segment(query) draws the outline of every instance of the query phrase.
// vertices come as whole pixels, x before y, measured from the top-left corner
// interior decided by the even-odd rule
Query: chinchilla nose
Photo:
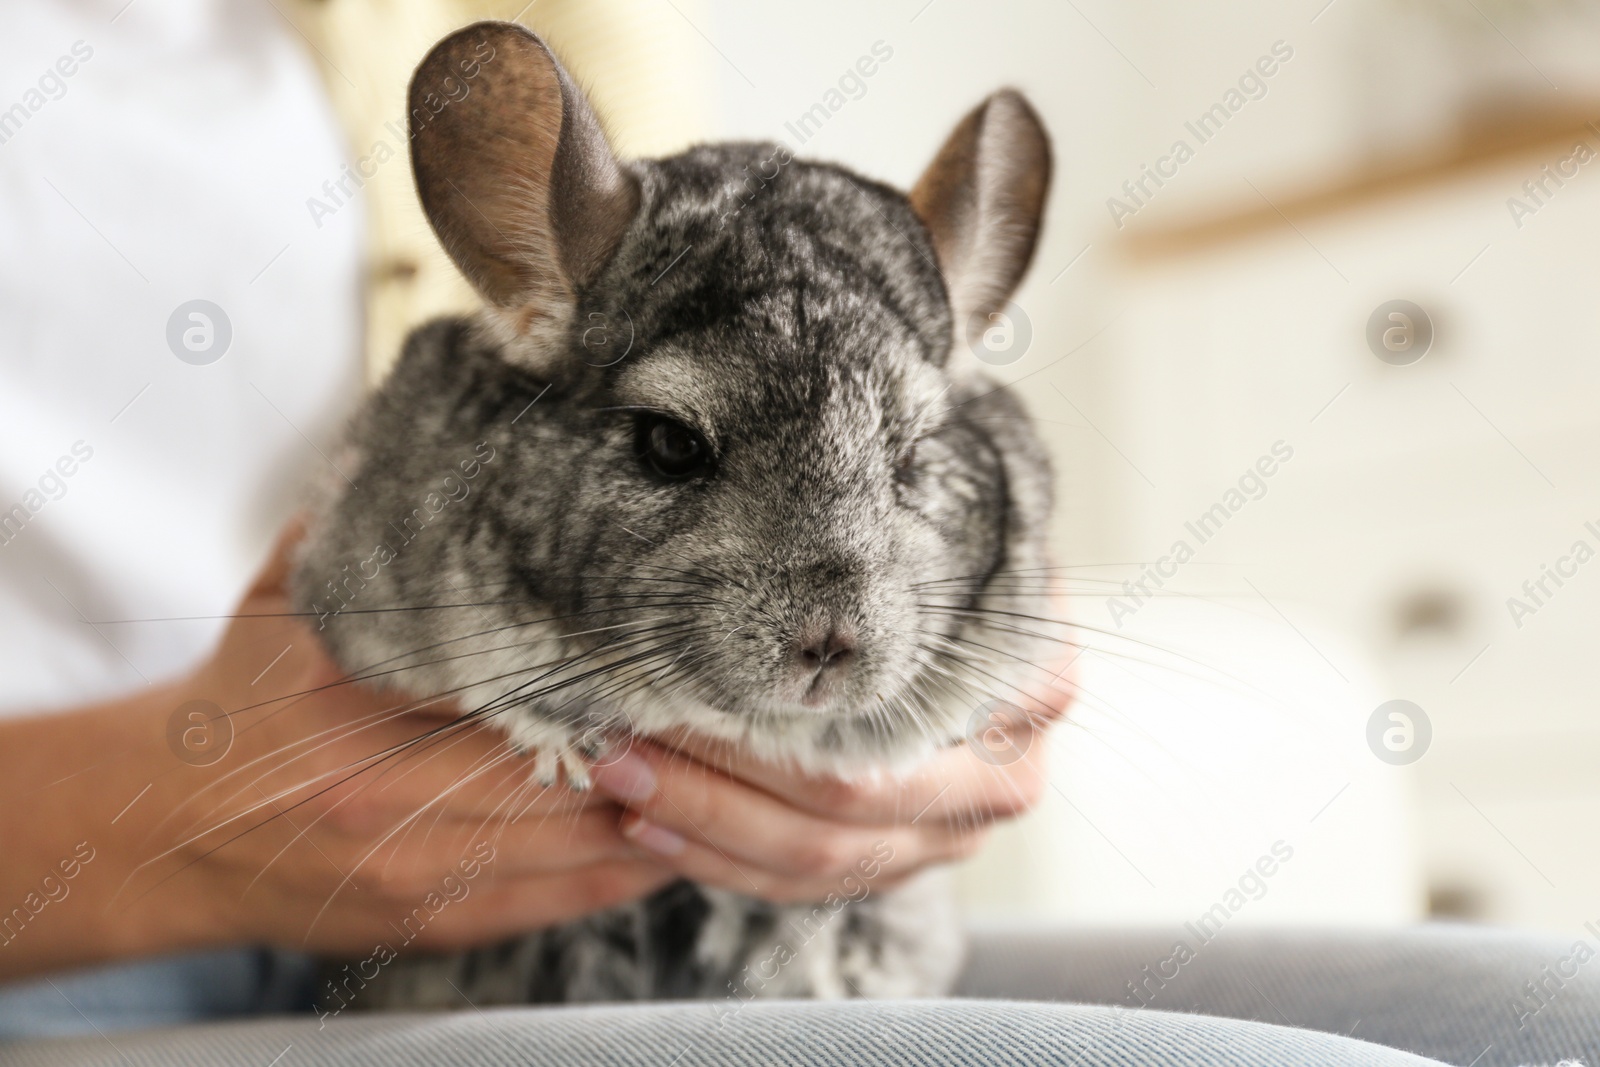
[[[836,671],[848,665],[855,655],[857,644],[857,636],[852,628],[836,623],[824,623],[819,625],[807,627],[797,643],[796,658],[798,665],[807,672],[814,673],[831,670]]]

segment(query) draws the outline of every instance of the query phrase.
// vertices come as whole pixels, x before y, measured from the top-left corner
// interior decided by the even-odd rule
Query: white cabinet
[[[1294,456],[1202,547],[1169,587],[1345,634],[1355,654],[1375,666],[1386,695],[1414,700],[1432,720],[1433,746],[1414,766],[1422,857],[1439,906],[1495,920],[1563,928],[1600,914],[1600,853],[1586,846],[1600,802],[1600,655],[1600,561],[1578,566],[1574,543],[1600,551],[1600,474],[1600,167],[1582,169],[1518,227],[1505,203],[1571,147],[1555,140],[1546,147],[1341,210],[1304,215],[1256,232],[1128,258],[1118,287],[1124,306],[1112,335],[1094,421],[1131,463],[1110,460],[1105,538],[1138,559],[1154,559],[1278,440],[1292,445]],[[1426,309],[1437,331],[1432,351],[1416,365],[1392,366],[1374,357],[1363,336],[1372,309],[1399,297]],[[1336,687],[1363,667],[1329,651],[1324,680]],[[1536,609],[1516,622],[1506,604],[1513,596]],[[1542,605],[1530,600],[1523,583],[1544,579]],[[1569,574],[1559,586],[1543,570],[1558,565]]]

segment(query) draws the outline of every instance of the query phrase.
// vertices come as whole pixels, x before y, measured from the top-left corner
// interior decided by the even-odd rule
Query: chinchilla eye
[[[663,478],[678,480],[709,474],[712,461],[711,449],[702,436],[690,427],[665,416],[650,414],[640,418],[636,430],[636,448],[642,460],[649,469]]]

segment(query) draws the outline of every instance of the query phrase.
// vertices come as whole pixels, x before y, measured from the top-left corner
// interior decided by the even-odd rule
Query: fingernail
[[[615,761],[592,767],[593,782],[597,788],[619,800],[626,802],[639,802],[650,798],[656,791],[656,777],[653,769],[646,760],[634,753],[628,753]]]
[[[663,856],[675,856],[682,851],[686,843],[684,838],[675,832],[648,822],[640,818],[634,818],[623,823],[620,830],[626,838],[650,852]]]

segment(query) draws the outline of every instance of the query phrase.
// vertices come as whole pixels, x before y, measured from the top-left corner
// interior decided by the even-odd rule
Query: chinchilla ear
[[[1036,113],[1019,91],[1007,89],[994,93],[960,121],[911,192],[911,205],[931,234],[940,268],[944,276],[958,338],[970,340],[988,326],[988,315],[1001,310],[1023,276],[1033,255],[1051,176],[1051,155],[1048,137]]]
[[[587,100],[545,44],[531,31],[510,22],[479,22],[441,40],[417,67],[408,93],[413,168],[422,205],[445,250],[489,303],[504,313],[497,317],[515,337],[544,342],[563,335],[579,290],[594,280],[616,249],[639,206],[638,180],[616,159]]]

